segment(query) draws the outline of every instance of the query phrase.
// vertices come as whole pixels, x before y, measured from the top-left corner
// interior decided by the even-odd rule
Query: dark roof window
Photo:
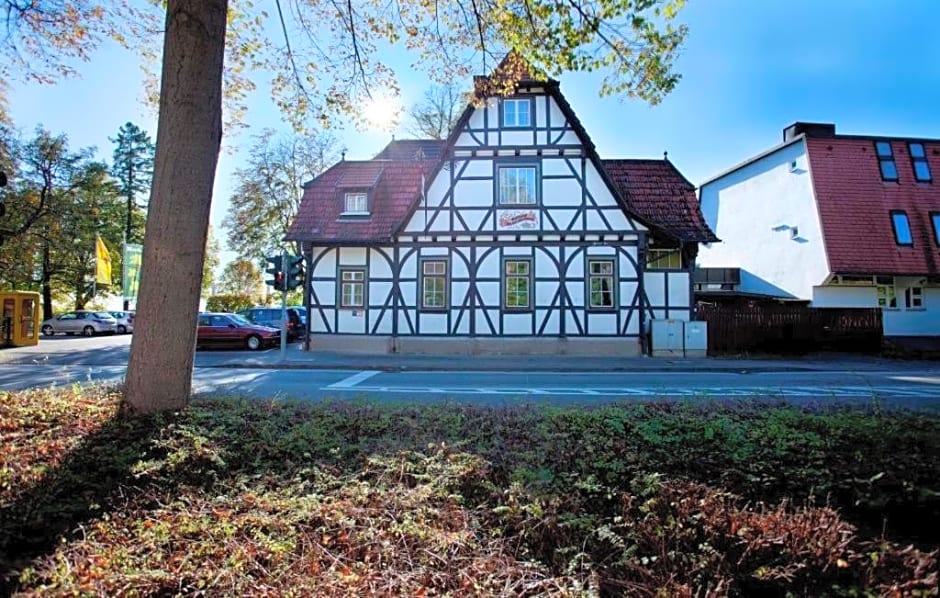
[[[909,150],[916,181],[921,182],[931,182],[932,178],[928,162],[927,161],[925,149],[922,143],[913,142],[909,144]]]
[[[933,227],[934,239],[936,244],[940,247],[940,212],[932,212],[930,214]]]
[[[892,224],[894,231],[896,243],[899,245],[913,245],[913,240],[908,217],[905,211],[891,211]]]
[[[882,179],[886,181],[898,181],[898,173],[896,163],[894,159],[892,146],[888,141],[879,141],[875,143],[877,156],[878,156],[881,175]]]

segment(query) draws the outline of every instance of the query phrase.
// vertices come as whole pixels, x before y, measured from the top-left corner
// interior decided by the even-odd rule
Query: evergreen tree
[[[116,138],[109,138],[115,145],[111,174],[118,182],[121,195],[126,199],[125,232],[127,243],[138,242],[143,238],[143,230],[134,229],[135,212],[146,206],[149,196],[152,179],[155,147],[148,133],[130,122],[126,122],[119,130]]]

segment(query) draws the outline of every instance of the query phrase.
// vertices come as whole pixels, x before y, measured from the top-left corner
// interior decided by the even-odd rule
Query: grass
[[[450,405],[383,407],[366,403],[310,404],[237,400],[199,401],[183,412],[130,420],[118,416],[119,392],[113,388],[77,388],[0,394],[0,594],[52,595],[556,595],[696,596],[701,595],[936,595],[940,520],[940,416],[860,408],[724,402],[622,404],[591,408],[492,408]]]

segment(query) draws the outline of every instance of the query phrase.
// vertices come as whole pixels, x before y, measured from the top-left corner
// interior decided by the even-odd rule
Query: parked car
[[[133,311],[111,311],[110,314],[117,320],[117,332],[121,334],[133,333],[135,312]]]
[[[254,307],[239,311],[238,313],[254,323],[265,326],[281,329],[282,308],[278,307]],[[288,342],[292,342],[302,337],[306,330],[303,308],[295,307],[287,307],[287,314],[288,318],[287,327],[287,338]]]
[[[200,313],[198,317],[197,340],[196,344],[197,348],[213,346],[242,347],[252,350],[258,350],[267,346],[277,346],[280,342],[280,330],[255,324],[238,314],[230,313]]]
[[[114,334],[117,330],[117,321],[110,313],[102,311],[76,310],[61,314],[43,321],[41,328],[42,333],[46,336],[51,336],[57,333],[64,333],[68,335],[81,334],[85,336],[92,336],[98,334]]]

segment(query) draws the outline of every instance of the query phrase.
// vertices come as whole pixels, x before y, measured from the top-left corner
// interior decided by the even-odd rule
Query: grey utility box
[[[656,357],[666,357],[670,356],[679,357],[683,356],[684,335],[683,334],[683,321],[671,319],[654,319],[650,321],[651,331],[651,341],[652,355]]]
[[[686,357],[705,357],[707,354],[707,322],[703,321],[689,321],[684,323],[684,352]]]

